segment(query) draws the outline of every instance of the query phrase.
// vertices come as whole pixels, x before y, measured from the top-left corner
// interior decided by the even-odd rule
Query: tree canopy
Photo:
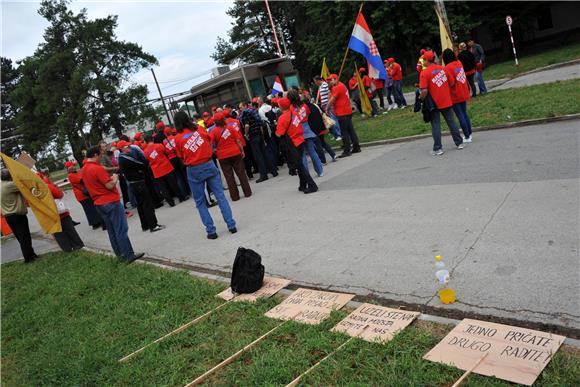
[[[76,14],[69,9],[67,0],[43,0],[38,12],[50,23],[44,33],[44,39],[33,55],[24,59],[18,68],[19,78],[14,90],[10,94],[10,100],[16,110],[14,120],[17,133],[21,135],[20,142],[28,152],[35,156],[47,151],[62,152],[67,143],[71,147],[75,158],[80,161],[83,157],[82,150],[98,142],[103,136],[112,130],[119,136],[125,124],[137,121],[140,117],[153,115],[152,108],[147,105],[147,87],[130,82],[130,76],[142,69],[158,63],[153,55],[144,52],[138,44],[119,40],[116,36],[117,16],[110,16],[90,20],[85,9]]]

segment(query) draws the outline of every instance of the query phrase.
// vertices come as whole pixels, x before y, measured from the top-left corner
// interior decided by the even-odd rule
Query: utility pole
[[[172,120],[167,109],[162,93],[160,88],[155,74],[153,69],[151,67],[151,71],[153,75],[155,81],[160,97],[162,103],[168,120],[169,120],[170,126],[173,126]]]
[[[278,54],[281,58],[283,55],[280,46],[275,25],[274,24],[271,12],[269,7],[268,0],[265,0],[265,4],[268,12],[269,19],[273,33],[277,49]]]

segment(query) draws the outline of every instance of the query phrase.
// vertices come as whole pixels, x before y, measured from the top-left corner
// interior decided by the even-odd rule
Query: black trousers
[[[290,144],[286,147],[288,148],[288,152],[289,162],[291,159],[291,163],[295,165],[299,179],[299,188],[303,189],[308,188],[317,188],[316,184],[309,173],[308,169],[304,165],[302,161],[304,152],[305,144],[304,142],[297,147],[293,146],[290,138],[285,139]]]
[[[25,262],[30,262],[38,257],[32,246],[32,242],[31,237],[28,220],[26,215],[13,214],[5,216],[6,221],[12,230],[15,236],[19,243]]]
[[[475,84],[474,79],[475,74],[470,74],[472,75],[467,75],[467,78],[472,97],[476,97],[476,95],[477,93]]]
[[[175,205],[173,197],[177,196],[181,202],[186,201],[186,194],[178,183],[175,170],[167,174],[156,179],[156,181],[159,185],[161,189],[162,193],[166,200],[171,206]]]
[[[59,246],[62,250],[66,252],[70,252],[81,248],[85,245],[76,231],[71,217],[68,215],[61,218],[62,232],[57,233],[53,234],[56,241]]]
[[[276,173],[276,168],[273,164],[271,158],[268,156],[263,137],[260,135],[250,137],[250,143],[253,155],[258,165],[258,168],[261,178],[267,177],[269,173],[273,174]]]
[[[347,115],[345,116],[337,116],[337,117],[341,130],[343,145],[343,151],[348,154],[354,151],[360,150],[359,140],[353,126],[352,121],[352,115]]]
[[[100,215],[97,211],[92,200],[93,199],[88,198],[84,200],[79,202],[83,208],[84,211],[87,218],[88,224],[91,226],[104,226],[105,224]]]
[[[383,88],[377,88],[377,95],[379,99],[379,103],[380,107],[384,109],[384,101]]]
[[[142,231],[150,230],[156,227],[158,223],[155,213],[155,205],[151,197],[150,190],[145,181],[141,181],[137,182],[129,182],[130,186],[135,196],[137,203],[138,214],[140,219]]]
[[[187,176],[186,169],[183,163],[179,157],[175,157],[169,160],[174,168],[174,172],[178,183],[182,188],[186,195],[190,194],[189,184],[187,180]]]

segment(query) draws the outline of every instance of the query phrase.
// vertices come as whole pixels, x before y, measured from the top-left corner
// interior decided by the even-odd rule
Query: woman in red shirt
[[[285,97],[278,100],[278,104],[283,113],[278,119],[276,133],[278,137],[286,137],[287,156],[292,164],[296,166],[297,171],[300,180],[299,191],[309,194],[318,191],[318,187],[312,178],[302,162],[304,153],[305,141],[303,135],[304,131],[302,127],[300,117],[294,116],[291,110],[291,103],[289,99]]]
[[[64,165],[68,172],[68,180],[71,186],[76,199],[81,205],[85,213],[88,223],[94,230],[100,227],[104,230],[106,229],[105,223],[97,211],[82,180],[82,173],[77,168],[77,163],[73,161],[67,161]]]
[[[459,121],[461,127],[464,134],[463,142],[468,143],[472,143],[472,134],[471,123],[468,115],[466,102],[470,99],[470,91],[467,77],[462,64],[457,58],[454,52],[450,48],[443,51],[442,57],[445,64],[445,69],[450,87],[451,100],[453,104],[452,108]]]
[[[213,117],[215,126],[210,134],[210,138],[216,149],[216,155],[225,178],[232,201],[236,201],[240,199],[240,195],[233,172],[238,176],[245,197],[250,197],[252,193],[247,176],[245,172],[243,144],[241,133],[226,122],[225,114],[217,112]]]
[[[53,234],[57,243],[62,250],[66,252],[70,252],[81,249],[85,245],[76,231],[69,211],[67,208],[61,209],[57,204],[57,211],[58,209],[61,222],[62,230],[61,232]],[[62,200],[64,197],[64,193],[45,176],[41,174],[39,175],[47,185],[54,199]]]

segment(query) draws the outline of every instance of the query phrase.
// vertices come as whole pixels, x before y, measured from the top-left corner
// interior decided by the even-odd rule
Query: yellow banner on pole
[[[28,203],[41,227],[47,233],[51,234],[63,231],[62,230],[60,219],[54,199],[46,183],[30,169],[1,152],[0,156],[11,175],[13,181],[21,193]]]
[[[321,77],[326,80],[330,74],[330,72],[327,66],[326,62],[326,58],[324,58],[323,61],[321,72]]]
[[[355,64],[355,74],[359,91],[361,103],[361,106],[364,114],[371,116],[372,112],[372,109],[370,101],[366,93],[366,89],[359,74],[356,63]]]
[[[448,48],[452,50],[453,50],[453,44],[451,39],[449,35],[449,31],[447,26],[445,24],[440,14],[436,7],[436,12],[438,19],[439,23],[440,35],[442,51],[441,52]]]

